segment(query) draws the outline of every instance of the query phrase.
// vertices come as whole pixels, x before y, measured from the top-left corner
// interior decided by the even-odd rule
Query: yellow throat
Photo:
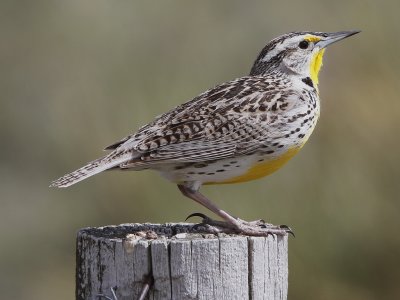
[[[313,82],[317,89],[318,83],[318,75],[320,70],[322,66],[323,54],[324,56],[325,49],[321,49],[319,52],[315,53],[311,61],[310,66],[310,76]]]

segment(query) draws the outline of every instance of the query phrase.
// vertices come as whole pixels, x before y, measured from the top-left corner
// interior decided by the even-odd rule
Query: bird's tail
[[[108,155],[99,159],[93,161],[89,163],[77,170],[65,175],[51,183],[50,187],[57,187],[61,188],[68,187],[85,179],[101,172],[117,166],[127,161],[132,158],[132,153],[123,153],[114,151]]]

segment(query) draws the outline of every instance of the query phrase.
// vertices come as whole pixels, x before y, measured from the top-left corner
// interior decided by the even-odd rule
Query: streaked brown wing
[[[136,150],[140,155],[140,164],[168,163],[179,162],[194,162],[216,160],[256,151],[262,145],[262,141],[268,136],[268,120],[280,112],[276,97],[279,88],[270,84],[271,81],[263,77],[244,77],[233,81],[222,84],[181,105],[167,113],[159,117],[153,122],[141,128],[137,133],[118,142],[107,148],[112,149],[119,148]],[[135,165],[133,160],[129,165]]]

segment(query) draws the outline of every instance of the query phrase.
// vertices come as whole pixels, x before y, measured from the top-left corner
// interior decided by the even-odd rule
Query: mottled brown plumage
[[[326,46],[336,41],[356,33],[356,32],[323,33],[319,32],[295,32],[278,37],[266,45],[257,58],[249,75],[218,85],[183,104],[160,116],[131,135],[107,147],[106,150],[111,150],[110,154],[54,181],[51,186],[66,187],[107,169],[135,170],[154,169],[170,180],[178,184],[184,194],[209,208],[227,221],[230,225],[248,234],[263,235],[264,231],[253,228],[251,224],[234,218],[218,208],[197,191],[202,184],[240,182],[265,176],[278,169],[296,153],[308,139],[316,124],[319,114],[318,73],[322,63],[322,57]],[[285,233],[288,229],[268,228],[268,232]]]

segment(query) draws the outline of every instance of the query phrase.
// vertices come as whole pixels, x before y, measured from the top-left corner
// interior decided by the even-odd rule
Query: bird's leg
[[[178,185],[178,187],[182,193],[182,194],[191,199],[197,202],[210,210],[223,219],[230,225],[232,225],[229,227],[236,228],[238,224],[238,223],[237,219],[236,219],[226,212],[218,207],[207,198],[203,195],[197,190],[194,190],[183,185]],[[218,221],[214,221],[214,222],[216,226]],[[210,219],[206,221],[213,221],[213,220]],[[220,222],[218,222],[222,224],[224,223]]]
[[[201,214],[194,214],[190,216],[201,216],[203,219],[203,223],[213,226],[221,228],[220,232],[227,232],[226,228],[232,230],[235,232],[253,236],[267,236],[268,234],[285,235],[288,233],[292,233],[291,229],[287,225],[275,226],[271,224],[267,224],[260,220],[252,222],[247,222],[242,220],[238,218],[235,218],[223,210],[218,207],[207,198],[203,195],[197,190],[184,185],[178,185],[178,187],[182,193],[182,194],[204,206],[213,212],[224,220],[226,222],[216,221],[211,219]]]

